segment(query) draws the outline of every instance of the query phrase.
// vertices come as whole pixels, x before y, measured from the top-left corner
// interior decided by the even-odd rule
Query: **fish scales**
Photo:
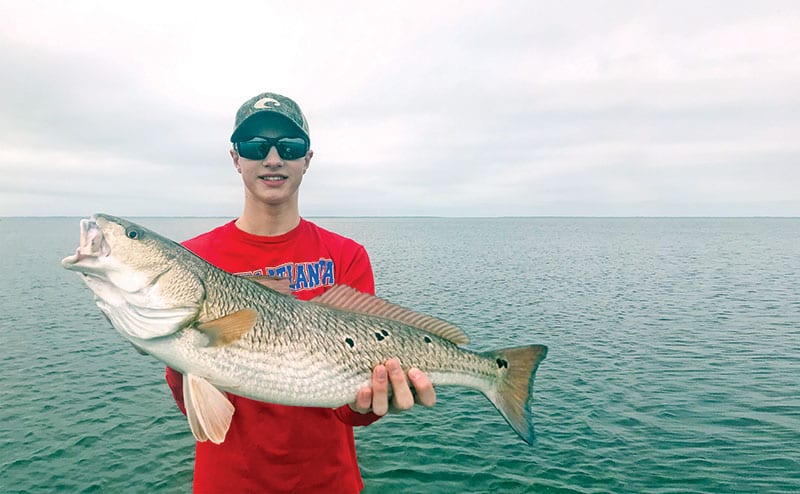
[[[392,357],[398,357],[406,368],[417,367],[431,375],[435,384],[458,384],[477,381],[474,377],[468,378],[462,374],[480,375],[486,389],[497,376],[497,366],[494,361],[464,350],[439,337],[390,320],[303,303],[264,289],[250,280],[224,277],[225,282],[218,285],[242,294],[235,302],[212,291],[208,293],[204,307],[207,317],[214,318],[248,307],[259,307],[259,321],[239,341],[231,345],[222,361],[236,363],[219,368],[233,382],[253,382],[253,389],[242,386],[227,390],[248,396],[295,405],[335,407],[349,402],[361,387],[369,383],[372,367]],[[252,368],[258,368],[271,378],[254,381]],[[308,389],[300,400],[295,390],[301,388]],[[218,273],[209,273],[209,278],[220,277]],[[187,350],[194,352],[194,347],[186,346]]]

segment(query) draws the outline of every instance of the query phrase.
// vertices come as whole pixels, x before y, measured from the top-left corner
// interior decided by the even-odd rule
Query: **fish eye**
[[[141,238],[142,234],[142,232],[138,229],[134,227],[130,226],[126,228],[125,233],[125,234],[127,238],[136,240]]]

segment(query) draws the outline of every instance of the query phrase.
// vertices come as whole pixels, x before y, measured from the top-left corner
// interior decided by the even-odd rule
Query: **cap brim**
[[[301,127],[290,118],[280,113],[267,110],[263,110],[251,115],[241,122],[231,135],[230,142],[241,142],[242,140],[246,140],[255,136],[248,127],[255,121],[266,119],[279,119],[289,123],[294,128],[308,141],[309,137],[302,127]]]

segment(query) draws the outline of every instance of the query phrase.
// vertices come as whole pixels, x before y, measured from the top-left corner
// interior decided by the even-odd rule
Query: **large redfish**
[[[184,374],[184,396],[191,430],[198,441],[223,442],[235,410],[221,390],[262,401],[307,407],[337,407],[354,402],[359,389],[370,385],[372,368],[390,358],[398,358],[406,370],[414,366],[427,373],[434,385],[459,385],[479,390],[494,404],[517,433],[530,444],[534,438],[531,407],[534,375],[548,348],[537,344],[477,353],[458,347],[468,342],[465,334],[458,328],[439,319],[413,312],[345,286],[336,286],[307,303],[255,280],[233,275],[216,268],[178,244],[132,222],[101,214],[81,221],[81,239],[76,254],[63,259],[62,266],[79,274],[95,295],[96,302],[111,324],[140,351],[151,355]]]

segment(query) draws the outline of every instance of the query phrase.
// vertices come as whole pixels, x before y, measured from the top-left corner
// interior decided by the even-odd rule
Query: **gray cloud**
[[[118,12],[101,2],[49,8],[34,22],[25,9],[42,8],[35,3],[18,5],[1,20],[0,139],[0,215],[84,214],[101,209],[124,215],[236,215],[242,191],[227,155],[231,119],[238,103],[261,90],[280,90],[298,99],[310,117],[315,156],[300,198],[304,214],[313,215],[652,215],[800,215],[800,201],[790,185],[798,181],[800,117],[800,9],[791,2],[766,2],[755,8],[751,2],[625,2],[556,4],[460,2],[418,5],[365,7],[292,5],[269,11],[273,18],[303,18],[300,24],[273,23],[256,30],[242,29],[240,14],[195,5],[188,20],[184,8],[144,3],[137,11]],[[256,2],[247,9],[255,19],[266,7]],[[85,9],[98,9],[94,18],[82,17]]]

